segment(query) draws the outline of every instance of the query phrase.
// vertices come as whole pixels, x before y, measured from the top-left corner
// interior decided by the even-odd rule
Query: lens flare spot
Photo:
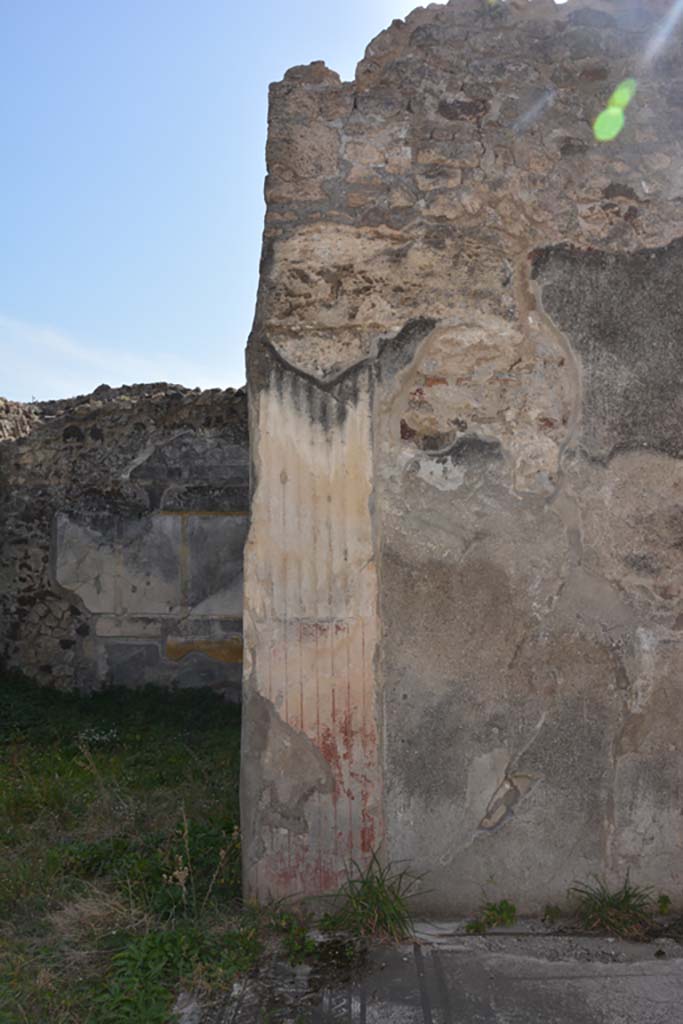
[[[616,107],[608,107],[598,116],[594,124],[593,130],[596,139],[601,142],[606,142],[614,140],[620,133],[624,127],[625,119],[623,109]]]
[[[622,110],[626,109],[636,94],[637,88],[637,81],[632,77],[621,82],[617,87],[610,98],[607,105],[608,108],[618,108]]]

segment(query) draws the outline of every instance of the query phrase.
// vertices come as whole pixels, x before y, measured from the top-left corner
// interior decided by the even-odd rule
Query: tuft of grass
[[[667,894],[661,893],[657,899],[657,911],[659,915],[666,916],[670,913],[672,905],[671,899]]]
[[[336,898],[338,908],[323,916],[321,923],[322,929],[329,932],[342,931],[365,940],[400,942],[409,938],[413,933],[413,923],[408,901],[417,894],[420,878],[407,870],[399,870],[391,864],[382,864],[375,850],[367,867],[363,868],[356,861],[352,861],[347,877]]]
[[[501,926],[508,927],[514,925],[517,919],[517,913],[516,906],[508,900],[504,899],[496,903],[490,902],[485,905],[483,912],[483,918],[485,925],[489,928]]]
[[[364,940],[356,934],[339,934],[336,920],[329,914],[320,923],[312,912],[305,911],[299,905],[293,908],[287,905],[289,901],[285,899],[268,904],[248,903],[242,907],[242,919],[244,927],[252,927],[276,964],[284,959],[293,967],[306,964],[315,970],[319,976],[333,973],[338,981],[341,976],[347,976],[350,969],[363,963],[367,950]],[[328,925],[333,934],[321,935],[313,930],[315,925]]]
[[[543,916],[542,918],[543,922],[551,926],[555,925],[562,917],[562,908],[554,904],[547,904],[544,910]]]
[[[601,931],[621,938],[644,942],[651,934],[653,927],[654,899],[650,889],[632,885],[628,873],[623,883],[618,889],[611,889],[603,880],[597,879],[591,883],[577,883],[568,890],[577,900],[577,914],[583,928],[589,931]]]
[[[466,924],[466,933],[471,934],[484,934],[490,929],[496,927],[508,927],[514,925],[517,919],[517,913],[516,906],[508,900],[504,899],[498,902],[487,902],[482,909],[480,917]]]
[[[310,921],[305,917],[286,909],[282,908],[281,904],[277,904],[272,909],[269,922],[270,928],[281,938],[283,950],[287,960],[292,966],[298,966],[315,957],[318,950],[318,944],[310,935],[309,927]]]

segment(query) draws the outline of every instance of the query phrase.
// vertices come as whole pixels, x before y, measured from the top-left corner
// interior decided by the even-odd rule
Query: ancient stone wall
[[[498,3],[452,0],[398,20],[371,43],[352,83],[344,83],[321,63],[293,69],[271,89],[266,223],[259,303],[249,350],[253,515],[246,556],[244,851],[248,892],[264,897],[331,890],[350,859],[366,860],[374,848],[427,874],[424,909],[470,911],[488,898],[513,898],[524,911],[562,900],[571,882],[592,873],[681,891],[683,880],[683,632],[683,50],[679,25],[655,56],[649,44],[670,4],[594,1]],[[591,126],[619,82],[633,75],[639,84],[620,136],[609,144],[596,142]]]
[[[182,686],[209,685],[238,700],[241,689],[242,552],[248,521],[248,458],[246,394],[242,391],[199,391],[159,384],[111,389],[103,386],[87,397],[22,407],[7,402],[0,410],[0,497],[0,658],[45,684],[89,690],[109,684],[135,686],[152,683]]]
[[[33,406],[7,400],[0,397],[0,441],[15,440],[30,432],[35,418]]]

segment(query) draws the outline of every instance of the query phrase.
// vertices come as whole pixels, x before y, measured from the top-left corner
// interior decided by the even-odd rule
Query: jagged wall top
[[[80,422],[91,424],[100,417],[111,419],[117,417],[125,418],[133,414],[162,420],[166,426],[174,419],[191,421],[193,417],[201,422],[202,411],[212,414],[205,426],[216,425],[216,409],[221,408],[246,422],[246,389],[192,389],[164,382],[126,385],[115,388],[102,384],[90,394],[60,399],[22,403],[0,398],[0,440],[19,440],[43,424],[53,436],[59,432],[60,427]]]
[[[320,62],[293,69],[271,87],[264,257],[252,343],[271,339],[280,356],[308,373],[328,378],[376,352],[381,340],[421,315],[451,320],[475,302],[482,311],[522,325],[533,302],[528,290],[529,260],[538,249],[559,244],[619,254],[665,245],[683,235],[683,62],[680,25],[656,60],[646,64],[642,57],[667,5],[577,0],[558,6],[548,0],[490,5],[465,1],[415,10],[405,21],[396,21],[372,42],[353,82],[343,82]],[[627,112],[625,129],[616,141],[603,145],[594,138],[592,124],[618,83],[636,74],[639,93]],[[516,293],[501,305],[500,274],[514,279]]]
[[[414,9],[405,19],[395,19],[389,27],[381,32],[369,43],[356,71],[356,84],[362,87],[370,87],[385,67],[410,48],[414,41],[414,33],[421,29],[427,39],[431,28],[435,42],[438,35],[449,35],[455,44],[461,45],[466,37],[466,31],[478,22],[495,21],[502,27],[529,22],[538,28],[555,26],[576,27],[596,25],[600,27],[611,25],[636,32],[652,25],[652,21],[671,7],[669,0],[575,0],[560,4],[551,0],[450,0],[444,4],[435,3]]]
[[[32,406],[8,400],[0,397],[0,442],[15,440],[29,433],[35,420],[35,414]]]

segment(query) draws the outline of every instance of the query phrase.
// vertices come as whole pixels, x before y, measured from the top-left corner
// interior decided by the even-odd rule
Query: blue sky
[[[265,0],[259,4],[225,0],[0,0],[0,231],[0,395],[18,400],[43,399],[87,392],[103,382],[113,385],[160,379],[202,388],[243,383],[243,351],[253,315],[262,226],[267,87],[292,65],[320,59],[349,79],[369,40],[395,17],[403,17],[417,4],[398,0]]]

